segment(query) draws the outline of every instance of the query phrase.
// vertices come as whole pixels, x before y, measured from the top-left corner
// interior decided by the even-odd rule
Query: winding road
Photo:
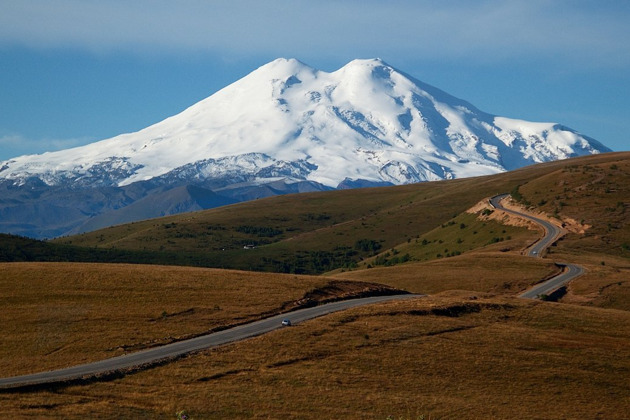
[[[544,228],[545,233],[544,236],[526,251],[526,255],[533,257],[542,258],[546,250],[550,246],[562,236],[563,232],[561,228],[545,220],[510,209],[505,208],[501,203],[503,199],[509,196],[509,194],[502,194],[490,198],[490,205],[495,208],[508,213],[530,220]],[[522,298],[536,299],[544,295],[549,295],[553,292],[584,273],[584,268],[578,265],[569,263],[556,263],[558,266],[563,267],[563,272],[556,276],[533,287],[520,295],[518,296]]]
[[[311,319],[335,312],[359,306],[394,300],[418,297],[423,295],[404,294],[400,295],[381,296],[341,301],[282,314],[217,332],[141,351],[95,362],[70,367],[62,369],[0,379],[0,389],[14,389],[49,384],[57,384],[75,380],[88,379],[167,361],[190,353],[260,335],[282,327],[282,319],[290,319],[293,325]],[[552,245],[563,233],[560,228],[547,221],[513,210],[505,208],[500,202],[510,194],[502,194],[490,198],[490,204],[495,208],[532,221],[543,227],[545,235],[526,251],[527,256],[541,258],[548,247]],[[548,295],[573,279],[584,273],[584,269],[578,265],[566,263],[556,263],[565,268],[562,273],[538,285],[518,296],[524,298],[536,299],[543,295]]]
[[[0,378],[0,389],[20,388],[48,384],[62,383],[68,381],[83,379],[87,379],[158,363],[212,347],[229,343],[260,335],[282,327],[282,320],[290,319],[292,325],[311,319],[335,312],[359,306],[395,300],[414,298],[422,295],[403,294],[399,295],[380,296],[340,301],[282,314],[217,332],[141,351],[91,363],[74,366],[62,369],[6,378]]]

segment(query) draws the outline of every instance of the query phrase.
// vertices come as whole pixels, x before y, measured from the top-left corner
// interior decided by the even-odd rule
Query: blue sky
[[[630,150],[630,4],[625,0],[478,0],[411,1],[253,0],[133,0],[0,0],[0,161],[23,154],[38,153],[72,147],[140,129],[175,114],[277,57],[294,57],[314,67],[331,72],[355,58],[380,57],[398,69],[461,98],[492,114],[529,120],[559,122],[596,139],[616,151]]]

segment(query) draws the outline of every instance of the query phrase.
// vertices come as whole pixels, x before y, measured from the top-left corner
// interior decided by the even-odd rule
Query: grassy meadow
[[[284,275],[197,268],[114,264],[49,263],[0,263],[0,324],[2,328],[2,345],[0,349],[0,370],[3,376],[11,376],[98,360],[200,334],[222,327],[258,319],[263,316],[288,311],[309,292],[330,289],[331,284],[339,286],[341,282],[322,277]],[[335,288],[335,292],[341,294],[362,290],[367,286],[357,282]]]
[[[415,293],[432,294],[452,290],[467,290],[497,294],[516,295],[542,280],[560,272],[559,268],[554,265],[552,261],[532,259],[527,257],[508,255],[498,252],[472,253],[446,259],[438,259],[428,262],[414,262],[392,267],[377,267],[370,269],[351,271],[331,274],[336,278],[379,283],[406,290]]]
[[[0,395],[0,403],[5,414],[12,417],[97,418],[176,418],[175,413],[185,409],[190,418],[336,418],[401,419],[500,418],[509,419],[590,418],[623,419],[630,410],[630,385],[627,380],[630,368],[630,316],[628,312],[531,301],[462,292],[449,292],[428,297],[355,309],[321,318],[245,341],[217,348],[162,366],[111,381],[38,392]]]

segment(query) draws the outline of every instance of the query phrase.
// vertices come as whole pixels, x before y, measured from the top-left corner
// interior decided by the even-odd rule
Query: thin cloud
[[[137,51],[153,53],[203,51],[237,54],[259,54],[304,56],[327,55],[361,56],[387,54],[392,55],[407,54],[432,58],[491,60],[517,59],[538,56],[615,66],[630,64],[630,49],[626,46],[630,35],[630,8],[609,2],[520,0],[510,1],[489,0],[474,2],[459,0],[436,2],[403,0],[383,2],[366,0],[332,1],[277,0],[273,1],[245,0],[218,1],[184,0],[176,2],[160,0],[111,1],[79,0],[41,0],[3,1],[0,17],[0,45],[21,45],[36,48],[76,47],[98,52],[117,51]]]
[[[88,144],[96,139],[89,137],[72,138],[62,139],[54,139],[48,138],[38,139],[30,138],[17,134],[9,134],[0,137],[0,161],[27,154],[36,154],[66,149]]]

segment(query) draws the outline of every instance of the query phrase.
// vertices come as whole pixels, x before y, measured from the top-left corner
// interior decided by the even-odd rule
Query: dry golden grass
[[[578,304],[630,311],[630,266],[624,261],[614,261],[618,259],[609,256],[605,265],[587,260],[581,263],[588,270],[585,275],[571,282],[568,287],[568,293],[560,300],[561,302]]]
[[[416,419],[423,415],[431,419],[515,419],[591,418],[624,419],[630,410],[630,316],[628,312],[475,295],[450,293],[440,296],[360,308],[332,315],[242,342],[212,350],[166,365],[109,382],[20,394],[0,394],[0,405],[7,416],[49,418],[175,418],[176,411],[185,410],[194,418],[388,418]]]
[[[469,253],[454,257],[419,263],[410,263],[393,267],[379,267],[371,269],[352,271],[337,274],[333,277],[354,280],[367,281],[385,284],[415,293],[432,294],[449,290],[466,290],[504,294],[517,294],[551,275],[560,272],[551,260],[534,259],[509,253],[488,252],[486,253]]]
[[[622,159],[599,164],[587,165],[567,165],[563,168],[522,185],[519,190],[525,200],[554,217],[569,222],[574,221],[586,226],[585,233],[571,233],[559,243],[557,252],[569,255],[581,256],[585,253],[596,253],[630,258],[630,226],[628,222],[628,213],[630,209],[630,159]]]
[[[51,263],[0,263],[0,324],[2,328],[2,344],[0,348],[0,371],[3,377],[62,367],[110,357],[149,346],[169,342],[176,338],[202,333],[217,327],[259,318],[263,314],[281,310],[284,305],[302,298],[306,292],[327,285],[330,280],[322,277],[295,276],[181,267],[93,264]]]

